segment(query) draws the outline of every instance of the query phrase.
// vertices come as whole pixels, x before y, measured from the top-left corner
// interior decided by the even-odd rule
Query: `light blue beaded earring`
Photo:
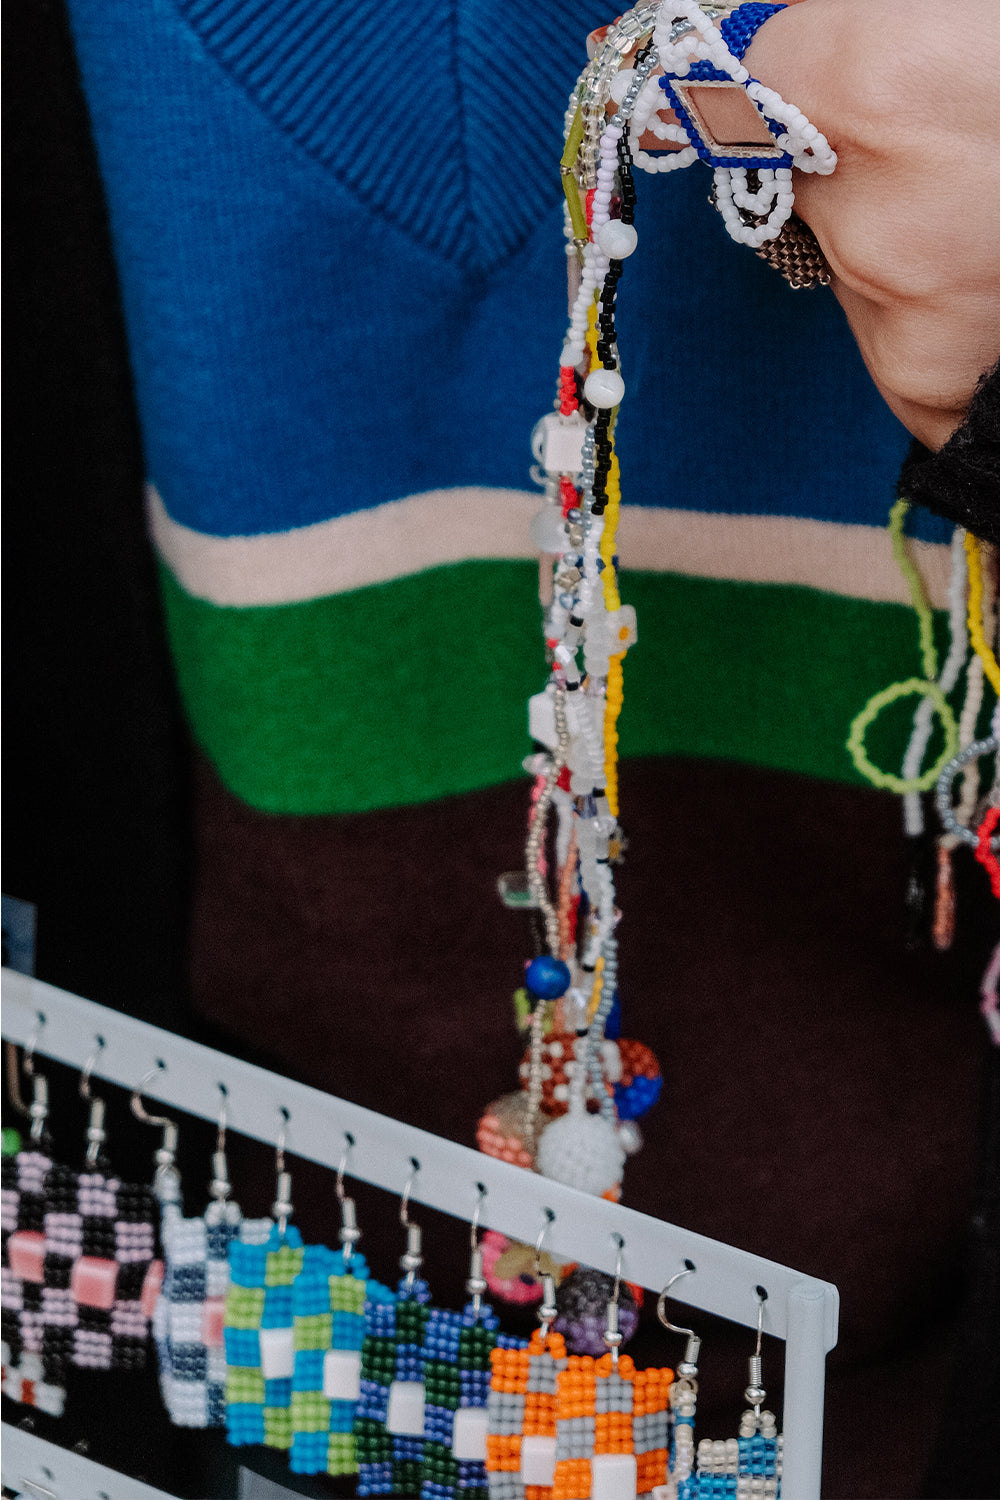
[[[266,1243],[253,1246],[233,1239],[229,1251],[230,1284],[226,1295],[224,1333],[227,1366],[226,1407],[227,1440],[236,1447],[255,1443],[288,1450],[292,1442],[291,1391],[294,1361],[292,1287],[303,1263],[302,1235],[288,1222],[292,1212],[290,1175],[285,1169],[285,1143],[288,1115],[283,1109],[276,1151],[277,1193],[272,1209],[273,1220]]]
[[[687,1337],[684,1359],[677,1364],[674,1378],[669,1390],[672,1425],[668,1462],[668,1475],[662,1500],[697,1500],[696,1477],[693,1473],[695,1456],[694,1441],[694,1427],[698,1386],[697,1379],[701,1339],[692,1329],[679,1327],[671,1322],[666,1313],[667,1298],[676,1282],[695,1271],[695,1267],[689,1260],[683,1269],[671,1277],[658,1298],[657,1315],[662,1326],[672,1332],[681,1334]]]
[[[761,1408],[766,1395],[762,1382],[762,1346],[764,1305],[767,1299],[766,1291],[758,1286],[756,1290],[758,1304],[756,1348],[749,1360],[749,1379],[743,1398],[751,1405],[743,1412],[738,1437],[725,1440],[704,1439],[698,1444],[697,1471],[680,1492],[680,1500],[720,1500],[731,1496],[735,1500],[780,1500],[783,1439],[778,1435],[775,1414]]]
[[[348,1136],[335,1185],[341,1211],[340,1248],[337,1252],[320,1245],[306,1247],[302,1267],[292,1286],[294,1361],[291,1398],[292,1432],[290,1467],[296,1473],[356,1474],[358,1468],[354,1427],[361,1390],[361,1354],[366,1324],[366,1305],[387,1306],[395,1301],[393,1293],[369,1277],[366,1261],[356,1248],[360,1236],[354,1202],[344,1191],[344,1174],[353,1137]]]

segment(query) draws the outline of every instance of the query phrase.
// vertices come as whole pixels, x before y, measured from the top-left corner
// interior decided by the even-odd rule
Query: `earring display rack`
[[[177,1500],[168,1493],[123,1475],[70,1450],[63,1448],[8,1423],[3,1423],[2,1479],[5,1486],[26,1500]]]
[[[757,1330],[758,1286],[765,1288],[764,1331],[785,1341],[784,1464],[782,1487],[786,1500],[820,1500],[825,1356],[836,1343],[840,1300],[835,1286],[756,1255],[585,1193],[350,1103],[5,968],[3,1037],[70,1066],[81,1067],[101,1040],[92,1075],[132,1091],[143,1079],[143,1097],[210,1121],[217,1119],[221,1085],[225,1086],[228,1129],[273,1146],[283,1125],[287,1152],[337,1170],[350,1140],[346,1174],[398,1195],[411,1177],[410,1199],[468,1221],[484,1188],[479,1223],[533,1244],[546,1224],[545,1250],[614,1274],[620,1244],[624,1277],[656,1293],[685,1266],[691,1268],[670,1299]]]

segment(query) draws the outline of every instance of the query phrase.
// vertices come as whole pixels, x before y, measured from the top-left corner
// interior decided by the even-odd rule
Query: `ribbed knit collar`
[[[488,269],[517,252],[540,215],[559,198],[559,118],[552,115],[550,92],[537,83],[547,69],[569,78],[585,63],[582,44],[592,6],[582,5],[579,26],[566,27],[565,10],[526,0],[383,0],[378,6],[331,0],[174,0],[210,54],[271,122],[364,202],[433,253],[468,267]]]

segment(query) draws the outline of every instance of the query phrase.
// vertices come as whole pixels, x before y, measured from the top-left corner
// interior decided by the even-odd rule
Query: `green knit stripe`
[[[285,814],[347,813],[422,802],[515,779],[529,747],[525,699],[544,684],[546,672],[536,596],[537,568],[520,561],[471,561],[304,603],[244,608],[220,607],[188,596],[165,568],[162,575],[167,617],[182,693],[196,737],[229,790],[259,810]],[[673,754],[731,759],[853,783],[860,781],[844,747],[851,721],[872,692],[919,669],[917,630],[911,609],[792,586],[730,582],[652,572],[627,574],[621,592],[638,610],[639,640],[625,661],[625,705],[620,723],[622,755]],[[870,735],[869,753],[879,764],[898,769],[913,712],[911,703],[887,714]]]

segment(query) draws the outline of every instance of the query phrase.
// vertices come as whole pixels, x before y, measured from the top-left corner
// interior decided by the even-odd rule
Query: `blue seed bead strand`
[[[780,4],[759,3],[759,0],[748,0],[745,4],[738,7],[722,20],[720,26],[721,34],[732,54],[741,61],[758,29],[773,15],[787,6]]]

